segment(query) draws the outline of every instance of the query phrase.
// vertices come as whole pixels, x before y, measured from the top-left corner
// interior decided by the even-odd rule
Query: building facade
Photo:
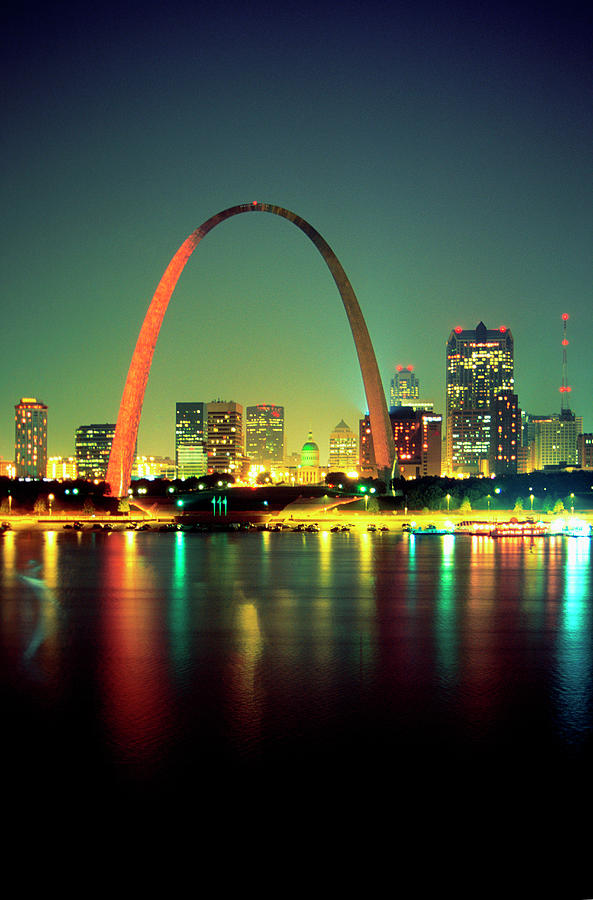
[[[321,479],[321,471],[319,463],[320,457],[318,444],[313,440],[312,432],[310,430],[307,440],[303,445],[301,451],[301,455],[300,466],[298,470],[298,482],[302,484],[317,484]]]
[[[413,478],[432,476],[440,477],[442,465],[442,415],[402,406],[391,409],[389,415],[392,426],[397,461],[395,473],[398,477]],[[374,457],[372,434],[368,415],[360,421],[360,466],[361,474],[373,471]]]
[[[493,399],[491,426],[491,451],[490,474],[515,474],[519,473],[518,453],[521,442],[521,417],[516,394],[509,392],[496,392]]]
[[[16,477],[24,477],[39,479],[46,477],[47,459],[47,439],[48,407],[43,403],[35,398],[25,398],[15,405],[15,461]]]
[[[75,457],[50,457],[47,464],[46,477],[51,480],[57,481],[76,480],[77,476],[77,467]]]
[[[489,329],[481,321],[474,330],[456,328],[451,331],[446,347],[446,463],[448,474],[489,474],[490,463],[493,404],[496,393],[514,392],[514,342],[509,328]]]
[[[579,445],[579,440],[583,430],[583,422],[582,417],[576,416],[569,410],[564,410],[558,414],[549,416],[531,417],[534,435],[531,451],[532,470],[542,470],[548,467],[575,467],[580,464]]]
[[[581,468],[586,469],[593,469],[593,434],[589,433],[583,433],[578,437],[579,459]]]
[[[14,460],[6,460],[0,457],[0,477],[6,477],[12,479],[16,478],[16,468]]]
[[[259,405],[246,407],[245,434],[245,452],[251,463],[266,466],[281,463],[284,457],[285,439],[285,430],[284,407],[272,404],[257,404]]]
[[[207,450],[208,474],[218,473],[241,476],[245,467],[245,459],[243,451],[243,406],[234,402],[215,401],[207,404]]]
[[[82,425],[77,428],[75,434],[75,453],[78,478],[91,481],[104,479],[106,474],[115,430],[115,423]]]
[[[358,443],[357,436],[342,419],[330,434],[329,443],[329,463],[328,470],[334,472],[348,472],[357,470],[358,464]]]
[[[183,480],[192,477],[199,477],[208,473],[207,443],[207,413],[206,402],[176,402],[175,448],[175,461],[177,477]]]
[[[419,399],[419,381],[413,370],[413,366],[407,366],[397,365],[395,373],[390,383],[390,407],[408,406],[411,405],[410,401],[415,401]]]
[[[167,480],[175,480],[177,476],[177,466],[175,460],[169,457],[149,456],[137,456],[132,469],[132,480],[139,480],[143,479],[148,480],[162,479]]]

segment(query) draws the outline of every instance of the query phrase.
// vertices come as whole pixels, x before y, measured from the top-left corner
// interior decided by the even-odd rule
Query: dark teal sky
[[[367,321],[386,388],[396,363],[415,365],[423,395],[444,412],[444,346],[452,326],[507,325],[514,334],[516,383],[521,408],[542,414],[560,408],[562,312],[569,312],[569,375],[573,408],[593,431],[591,278],[592,272],[592,36],[590,4],[515,4],[484,10],[479,3],[355,3],[205,4],[105,4],[96,11],[57,2],[43,11],[10,3],[0,22],[2,79],[2,351],[0,359],[0,455],[13,456],[13,406],[21,396],[37,396],[49,405],[49,452],[70,455],[78,424],[115,420],[129,361],[148,302],[171,256],[189,232],[220,209],[254,199],[280,204],[306,218],[332,245],[352,282]],[[207,236],[186,268],[173,298],[159,338],[140,427],[139,451],[171,455],[176,400],[232,399],[245,405],[270,401],[286,406],[288,450],[299,449],[311,427],[325,457],[329,431],[342,417],[355,429],[365,403],[354,347],[338,293],[320,257],[299,230],[274,216],[237,216]]]

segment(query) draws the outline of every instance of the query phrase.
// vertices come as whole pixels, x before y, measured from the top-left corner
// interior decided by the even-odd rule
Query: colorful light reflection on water
[[[531,738],[542,747],[591,747],[593,680],[590,540],[557,536],[537,541],[444,535],[427,538],[383,533],[295,534],[67,534],[47,532],[32,535],[8,533],[0,541],[1,575],[0,638],[4,687],[57,710],[91,704],[93,735],[109,764],[134,779],[187,770],[202,758],[244,761],[313,742],[319,747],[347,733],[361,754],[369,741],[399,748],[410,742],[430,744],[437,721],[440,741],[452,751],[511,745],[527,716]]]

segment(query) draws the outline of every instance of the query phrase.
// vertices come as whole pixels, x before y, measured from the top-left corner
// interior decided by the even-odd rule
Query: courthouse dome
[[[307,441],[303,444],[301,452],[301,466],[319,466],[319,447],[313,440],[312,432],[310,430]]]

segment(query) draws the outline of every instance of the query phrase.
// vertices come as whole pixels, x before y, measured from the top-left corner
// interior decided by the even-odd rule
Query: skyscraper
[[[216,473],[240,475],[243,468],[243,409],[241,405],[234,402],[215,401],[207,404],[207,440],[208,474]]]
[[[488,329],[481,321],[474,330],[456,328],[452,330],[446,345],[446,428],[447,466],[449,473],[460,472],[469,474],[488,473],[490,459],[493,403],[496,392],[514,392],[514,348],[512,334],[508,328]]]
[[[206,445],[207,433],[207,417],[206,404],[202,402],[176,402],[175,452],[175,462],[177,470],[177,477],[183,479],[205,475],[208,469]]]
[[[15,405],[15,459],[16,477],[27,477],[38,479],[46,477],[47,457],[47,433],[48,407],[36,398],[25,398]]]
[[[75,434],[75,453],[78,477],[85,480],[101,480],[105,478],[115,430],[115,423],[82,425],[77,428]]]
[[[516,394],[506,391],[496,391],[493,398],[491,426],[491,453],[490,470],[491,474],[516,474],[518,470],[518,451],[521,441],[521,415],[518,406],[518,399]]]
[[[397,364],[394,376],[391,380],[390,387],[390,407],[396,407],[409,405],[409,401],[419,399],[419,381],[413,371],[413,366],[409,365],[406,367]]]
[[[392,426],[396,453],[396,475],[411,478],[441,475],[441,452],[442,416],[429,411],[417,410],[409,406],[393,407],[389,414]],[[373,438],[368,414],[360,422],[360,468],[362,475],[372,471],[374,464]]]
[[[532,469],[542,470],[548,467],[579,466],[579,439],[583,432],[583,420],[581,416],[577,416],[569,410],[561,410],[560,414],[545,416],[531,417],[534,428],[534,438],[531,456]]]
[[[271,404],[257,404],[259,405],[246,407],[246,454],[253,463],[263,465],[282,462],[284,455],[284,407]]]
[[[348,472],[357,468],[358,462],[358,443],[356,435],[342,419],[330,434],[329,443],[329,471],[336,472]]]

